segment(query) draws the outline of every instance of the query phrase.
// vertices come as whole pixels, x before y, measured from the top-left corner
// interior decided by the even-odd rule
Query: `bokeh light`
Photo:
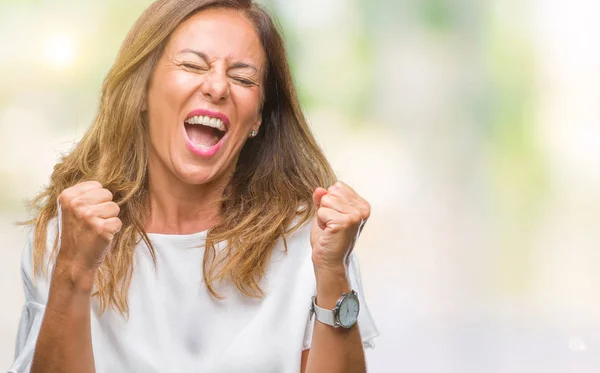
[[[66,33],[61,34],[57,33],[50,36],[46,41],[44,50],[46,59],[51,66],[57,68],[66,68],[73,64],[75,59],[76,47],[74,38]]]

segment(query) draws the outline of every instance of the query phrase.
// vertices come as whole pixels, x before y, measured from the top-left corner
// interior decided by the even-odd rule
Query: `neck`
[[[149,212],[145,226],[146,232],[151,233],[174,234],[190,234],[206,230],[218,223],[220,216],[220,201],[226,186],[230,178],[223,178],[219,180],[199,185],[186,184],[175,176],[158,167],[153,167],[149,164],[148,176],[149,192],[148,202]]]

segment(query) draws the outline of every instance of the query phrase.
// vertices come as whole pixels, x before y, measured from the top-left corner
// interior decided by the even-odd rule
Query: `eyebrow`
[[[239,69],[248,68],[258,72],[258,70],[254,65],[242,62],[237,62],[232,64],[229,68],[232,69]],[[191,53],[196,55],[208,63],[209,59],[207,55],[205,53],[198,51],[190,49],[184,49],[179,52],[182,53]]]

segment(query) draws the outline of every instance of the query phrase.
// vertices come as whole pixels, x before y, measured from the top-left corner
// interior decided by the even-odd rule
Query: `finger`
[[[90,207],[89,212],[92,215],[99,218],[106,219],[117,217],[120,211],[120,207],[116,203],[111,201],[112,202],[106,202]]]
[[[96,181],[85,181],[87,182],[82,182],[68,188],[62,191],[58,199],[59,202],[64,203],[72,200],[92,190],[97,189],[101,189],[102,185]]]
[[[341,213],[333,209],[325,207],[320,207],[317,211],[317,220],[319,221],[319,225],[323,228],[329,228],[335,230],[341,229],[343,224],[344,218],[344,214]]]
[[[361,204],[360,196],[351,188],[345,184],[341,182],[337,182],[328,188],[328,193],[333,194],[347,201],[349,204],[357,206]]]
[[[331,194],[336,195],[347,200],[350,205],[351,205],[360,211],[362,216],[365,220],[369,218],[371,208],[369,203],[363,198],[353,189],[348,185],[338,181],[328,189],[328,193]]]
[[[357,231],[363,220],[362,219],[359,210],[351,210],[347,213],[343,213],[337,210],[327,207],[321,206],[317,212],[317,220],[321,220],[321,223],[328,227],[336,230],[338,229],[356,228]]]
[[[318,208],[320,206],[322,197],[327,194],[327,190],[321,187],[317,187],[313,193],[313,202],[317,207]]]
[[[100,189],[103,187],[101,183],[97,181],[85,181],[79,183],[72,187],[75,190],[81,193],[82,194],[90,190],[95,189]]]
[[[112,240],[114,236],[120,231],[122,227],[122,223],[120,219],[116,217],[106,219],[99,219],[96,223],[100,225],[100,231],[103,236],[108,240]]]
[[[329,208],[337,211],[341,213],[348,214],[353,213],[357,210],[349,202],[348,200],[341,196],[330,193],[328,193],[322,197],[321,200],[320,206]]]
[[[345,195],[350,196],[357,196],[358,194],[355,190],[348,185],[341,181],[337,181],[337,182],[333,184],[330,188],[334,190],[336,190]]]
[[[113,200],[113,194],[109,190],[102,188],[98,189],[93,189],[88,191],[77,198],[79,203],[83,203],[87,204],[94,205],[100,204],[105,202],[109,202]]]

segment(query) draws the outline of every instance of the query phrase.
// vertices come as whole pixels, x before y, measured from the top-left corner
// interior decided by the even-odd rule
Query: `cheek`
[[[172,73],[163,77],[155,82],[149,93],[149,102],[150,108],[149,112],[156,117],[161,117],[179,115],[180,109],[184,103],[186,98],[193,89],[194,81],[190,77],[183,74]]]
[[[194,87],[197,83],[194,78],[188,74],[174,71],[168,74],[162,74],[155,79],[153,84],[148,93],[148,110],[150,133],[154,143],[169,141],[166,134],[178,130],[179,122],[183,120],[181,110],[190,94],[193,94]]]
[[[246,88],[237,87],[231,90],[238,112],[240,122],[245,129],[249,129],[255,124],[259,117],[261,106],[261,94],[259,88],[254,88],[250,89]]]

